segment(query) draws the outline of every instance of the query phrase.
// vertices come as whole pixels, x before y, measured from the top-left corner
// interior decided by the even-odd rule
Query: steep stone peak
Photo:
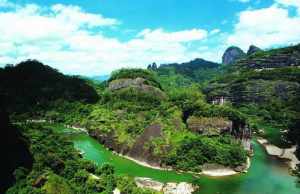
[[[261,49],[258,47],[254,45],[251,45],[248,50],[247,53],[247,55],[250,55],[262,50],[263,49]]]
[[[243,50],[238,47],[234,46],[230,46],[232,47],[227,48],[223,55],[222,59],[222,63],[226,65],[235,63],[237,60],[245,56],[246,55]]]

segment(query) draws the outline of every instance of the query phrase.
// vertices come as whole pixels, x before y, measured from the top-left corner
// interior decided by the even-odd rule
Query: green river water
[[[165,171],[153,169],[139,165],[132,161],[116,155],[104,148],[104,146],[99,143],[94,139],[85,134],[80,134],[76,135],[72,135],[72,140],[76,149],[84,152],[84,158],[92,161],[100,165],[104,163],[109,163],[113,165],[117,173],[138,177],[148,177],[163,182],[179,182],[184,181],[197,183],[200,188],[199,194],[300,194],[300,187],[296,183],[296,178],[290,175],[289,175],[287,167],[284,163],[268,156],[263,149],[258,143],[254,142],[254,149],[255,153],[251,160],[251,166],[248,171],[248,173],[225,177],[221,177],[217,178],[205,176],[195,177],[192,175],[187,173],[183,174],[179,174],[173,171]]]

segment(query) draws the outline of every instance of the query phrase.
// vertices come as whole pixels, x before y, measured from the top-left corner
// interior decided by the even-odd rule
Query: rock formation
[[[152,139],[157,138],[162,136],[162,130],[160,125],[158,124],[153,124],[146,128],[142,134],[137,138],[134,144],[130,150],[129,155],[130,156],[141,161],[146,160],[147,162],[148,163],[155,166],[159,166],[160,164],[160,159],[153,156],[151,146],[149,149],[145,149],[145,144],[149,143],[151,140]]]
[[[147,80],[143,78],[138,77],[134,79],[131,79],[127,78],[112,80],[109,84],[109,90],[111,91],[115,91],[131,87],[139,91],[154,95],[155,96],[161,98],[159,99],[163,99],[166,97],[164,93],[158,88],[151,85],[147,84]]]
[[[232,64],[236,62],[239,58],[240,59],[246,55],[239,47],[232,46],[228,48],[223,55],[222,59],[222,63],[226,65]]]
[[[157,181],[151,180],[153,179],[147,178],[138,177],[134,179],[138,187],[142,188],[151,189],[157,191],[162,192],[165,194],[192,194],[196,189],[196,187],[191,184],[185,182],[175,183],[164,183],[166,184]]]
[[[230,133],[232,128],[232,122],[224,118],[218,117],[199,117],[191,116],[193,117],[189,117],[187,121],[188,128],[194,132],[200,133],[206,135],[218,135],[222,133],[222,132],[226,132],[226,131]]]
[[[261,49],[260,48],[255,46],[256,45],[251,45],[248,50],[247,53],[247,55],[251,55],[259,51],[261,51]]]

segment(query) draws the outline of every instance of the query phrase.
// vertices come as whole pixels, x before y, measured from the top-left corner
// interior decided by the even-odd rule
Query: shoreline
[[[165,168],[158,166],[151,165],[148,163],[144,161],[141,161],[126,155],[122,155],[122,154],[115,152],[117,151],[111,151],[115,154],[121,157],[132,161],[142,166],[157,170],[169,171],[173,170],[175,171],[174,169],[170,168]]]
[[[295,145],[290,148],[280,148],[272,144],[270,144],[268,140],[264,138],[260,137],[258,137],[257,140],[264,148],[266,151],[268,155],[278,157],[276,158],[284,159],[288,160],[287,164],[292,170],[296,170],[297,168],[297,164],[300,164],[300,163],[299,159],[295,156],[296,147]]]
[[[242,171],[235,171],[234,169],[226,167],[222,168],[212,169],[204,170],[200,173],[198,174],[202,175],[214,177],[222,177],[235,175],[243,173],[247,173],[251,165],[251,161],[250,157],[247,157],[246,166]]]
[[[235,175],[243,173],[247,173],[247,171],[250,167],[251,165],[251,161],[250,157],[247,157],[246,168],[241,171],[236,171],[233,169],[227,167],[214,169],[208,169],[198,173],[189,171],[176,171],[175,169],[171,168],[165,168],[158,166],[151,165],[148,163],[147,162],[138,160],[126,155],[123,155],[114,151],[113,152],[113,153],[119,156],[132,161],[142,166],[157,170],[170,171],[174,171],[180,174],[181,173],[187,173],[195,175],[201,175],[215,177],[223,177]]]

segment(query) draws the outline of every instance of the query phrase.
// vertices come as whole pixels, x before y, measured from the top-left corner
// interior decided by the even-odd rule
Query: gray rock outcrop
[[[260,48],[255,46],[256,45],[251,45],[248,50],[247,53],[247,55],[251,55],[259,51],[261,51],[261,49]]]
[[[192,194],[197,188],[193,185],[189,183],[184,182],[176,183],[163,183],[156,181],[153,180],[149,178],[137,177],[136,176],[135,181],[138,187],[147,189],[151,189],[157,191],[162,192],[165,194]]]
[[[235,63],[238,59],[240,59],[246,55],[243,50],[242,50],[238,47],[232,46],[228,48],[227,48],[224,54],[223,53],[222,62],[223,64],[227,65]]]
[[[144,78],[142,78],[138,77],[134,79],[126,78],[114,80],[110,82],[108,87],[110,91],[115,91],[124,89],[129,88],[133,88],[141,92],[147,93],[157,97],[162,100],[166,98],[166,96],[164,92],[160,89],[151,85],[150,86]]]

